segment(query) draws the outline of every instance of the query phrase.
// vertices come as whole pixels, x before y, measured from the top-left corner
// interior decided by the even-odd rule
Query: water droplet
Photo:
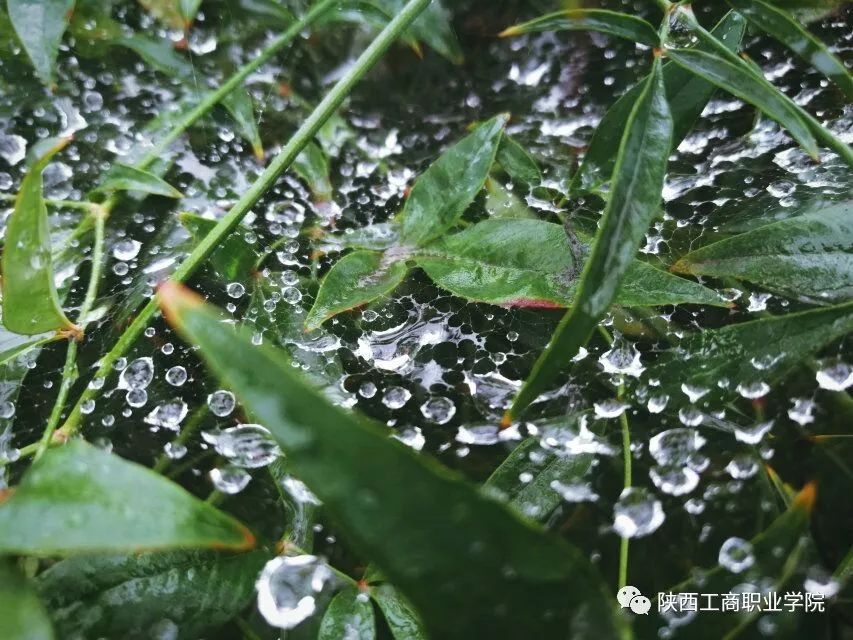
[[[821,595],[825,598],[832,598],[838,593],[841,587],[841,582],[822,567],[818,566],[812,566],[807,571],[806,577],[804,581],[804,587],[807,592]]]
[[[574,483],[564,483],[554,479],[549,486],[561,496],[565,501],[573,503],[598,501],[599,497],[590,487],[587,483],[580,482]]]
[[[691,406],[684,407],[679,410],[678,414],[680,422],[686,426],[692,427],[700,425],[704,419],[704,415],[697,407],[690,405]]]
[[[126,401],[129,406],[136,408],[144,406],[147,403],[148,397],[146,389],[130,389],[126,395]]]
[[[772,419],[771,421],[760,422],[748,427],[737,426],[735,430],[735,436],[738,441],[748,444],[758,444],[771,429],[774,423]]]
[[[397,386],[392,386],[387,388],[382,399],[382,403],[387,407],[391,409],[398,409],[404,406],[411,397],[411,393],[405,388]]]
[[[233,282],[227,285],[226,290],[227,295],[232,298],[237,299],[241,297],[245,294],[245,286],[237,282]]]
[[[14,165],[23,160],[26,155],[26,151],[27,143],[26,139],[18,135],[10,134],[0,134],[0,156],[10,165]]]
[[[211,413],[218,417],[227,417],[234,410],[236,402],[232,392],[224,390],[218,390],[207,396],[207,403]]]
[[[172,367],[167,371],[165,376],[166,380],[170,385],[177,386],[181,386],[187,381],[187,370],[182,366],[178,365]]]
[[[655,414],[661,413],[666,407],[669,400],[669,396],[665,394],[657,394],[659,395],[654,395],[649,398],[647,404],[647,408],[650,413]]]
[[[132,239],[121,239],[114,245],[112,254],[115,259],[123,262],[127,262],[135,258],[139,253],[141,247],[141,243]]]
[[[457,431],[456,441],[463,444],[476,445],[491,445],[499,442],[499,427],[492,425],[479,425],[470,427],[460,426]]]
[[[821,388],[830,391],[843,391],[853,384],[853,366],[843,362],[840,362],[824,367],[817,371],[816,376],[816,380]]]
[[[412,427],[406,429],[400,433],[392,436],[404,444],[417,451],[421,451],[426,442],[425,438],[422,433],[421,429],[417,427]]]
[[[209,476],[215,488],[220,492],[231,495],[239,493],[247,486],[251,479],[251,477],[245,469],[232,465],[227,465],[220,468],[215,468],[210,471]]]
[[[374,397],[377,392],[377,387],[373,382],[367,381],[359,385],[358,394],[362,397],[368,399]]]
[[[759,465],[757,461],[747,454],[741,454],[734,457],[725,468],[731,477],[737,480],[750,478],[756,474],[759,469]]]
[[[753,312],[758,312],[766,310],[768,301],[772,297],[771,294],[765,293],[752,293],[749,297],[748,311]]]
[[[164,454],[170,459],[175,460],[183,458],[186,454],[188,450],[186,446],[177,442],[169,442],[164,445]]]
[[[614,341],[612,348],[601,355],[599,361],[603,368],[605,373],[626,375],[634,377],[639,377],[645,369],[641,363],[641,356],[639,350],[632,343],[620,338]]]
[[[762,381],[757,381],[755,382],[739,384],[736,388],[737,392],[743,397],[749,399],[756,399],[765,396],[770,390],[769,385]]]
[[[15,407],[13,403],[4,400],[0,402],[0,418],[5,419],[11,419],[15,414]]]
[[[281,451],[268,430],[259,424],[242,424],[224,430],[216,436],[214,446],[217,452],[228,459],[232,464],[245,468],[260,468],[268,465],[281,456]]]
[[[427,419],[438,424],[444,424],[450,421],[453,417],[456,411],[455,404],[448,398],[439,396],[427,400],[421,407],[421,413]]]
[[[657,530],[664,521],[665,517],[660,501],[646,489],[638,487],[625,488],[614,506],[614,528],[617,534],[624,538],[633,538],[646,536]]]
[[[291,476],[287,476],[280,482],[283,488],[296,502],[303,505],[305,504],[320,505],[321,501],[314,495],[302,481]]]
[[[691,403],[694,403],[707,394],[710,389],[702,386],[683,383],[681,387],[682,392],[687,395]]]
[[[699,481],[699,475],[691,467],[669,467],[655,466],[650,469],[649,474],[655,486],[664,493],[675,496],[683,495],[691,492],[695,489]]]
[[[284,629],[292,629],[315,613],[316,607],[316,597],[332,579],[332,572],[324,562],[315,556],[306,555],[288,557],[281,556],[268,561],[256,583],[258,595],[258,609],[269,625]]]
[[[157,406],[146,416],[145,421],[147,424],[172,430],[177,431],[180,423],[184,419],[187,414],[188,410],[187,404],[180,398],[175,398]]]
[[[135,390],[144,389],[153,381],[154,371],[153,360],[149,357],[143,357],[134,360],[123,369],[119,379],[119,388]]]
[[[815,404],[813,400],[806,398],[793,398],[793,406],[788,411],[789,418],[802,426],[813,422],[814,420],[813,411],[815,407]]]
[[[660,433],[649,440],[649,452],[660,466],[678,466],[686,464],[690,459],[707,441],[695,430],[683,428],[674,428]]]
[[[730,537],[722,545],[719,552],[718,561],[721,566],[733,573],[739,573],[751,567],[755,561],[752,545],[747,541],[738,537]]]
[[[594,403],[594,410],[596,417],[604,419],[611,419],[621,416],[630,405],[627,404],[616,399],[610,399],[598,403]]]

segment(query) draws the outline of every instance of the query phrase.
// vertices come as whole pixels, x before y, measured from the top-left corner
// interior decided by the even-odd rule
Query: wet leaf
[[[618,623],[601,581],[585,556],[564,542],[530,526],[444,468],[389,437],[386,429],[330,403],[307,383],[282,353],[264,346],[252,347],[248,333],[222,324],[220,316],[197,297],[173,284],[160,289],[160,300],[167,318],[189,342],[199,345],[207,364],[273,434],[286,453],[296,475],[312,489],[347,539],[394,583],[421,613],[431,636],[450,639],[475,638],[559,637],[571,625],[587,638],[616,638]]]
[[[52,618],[62,637],[111,638],[143,638],[160,637],[157,631],[168,620],[178,634],[170,637],[192,640],[209,630],[227,622],[248,606],[254,595],[254,582],[269,555],[264,551],[236,554],[179,551],[147,554],[78,556],[61,561],[40,574],[36,581],[39,592],[50,608]]]
[[[10,497],[0,505],[0,552],[44,556],[104,551],[111,552],[200,547],[244,549],[254,546],[253,535],[236,520],[194,497],[179,486],[141,466],[77,440],[49,451],[29,469]]]
[[[504,30],[500,35],[506,37],[535,32],[567,30],[580,31],[596,31],[654,47],[659,46],[660,41],[656,29],[646,21],[633,15],[602,9],[569,9],[548,14]]]
[[[111,166],[106,178],[99,187],[98,191],[108,192],[113,191],[132,191],[172,198],[182,198],[183,194],[156,175],[124,164],[117,163]]]
[[[349,640],[371,640],[376,637],[376,632],[373,608],[370,599],[366,593],[363,594],[354,588],[346,588],[334,596],[323,617],[319,631],[318,640],[340,640],[345,638]]]
[[[553,308],[568,307],[576,296],[577,271],[565,230],[561,225],[537,220],[509,219],[490,219],[479,223],[415,252],[412,257],[437,285],[469,300],[505,306]],[[725,305],[719,295],[697,283],[678,278],[635,259],[629,266],[614,302],[626,306],[652,306],[668,304],[693,303]]]
[[[318,327],[328,319],[337,314],[365,304],[377,298],[388,294],[401,283],[409,269],[404,262],[376,251],[357,250],[347,255],[337,262],[323,279],[315,301],[305,321],[306,328],[310,329]]]
[[[487,212],[494,218],[534,219],[536,216],[534,212],[514,194],[493,177],[486,180],[486,192],[485,207]]]
[[[186,0],[138,0],[139,4],[154,17],[160,21],[166,26],[172,29],[184,29],[184,18],[180,9]]]
[[[262,162],[264,158],[264,150],[259,131],[255,114],[253,100],[247,89],[239,86],[222,100],[222,105],[226,108],[236,124],[240,135],[251,145],[256,159]]]
[[[55,334],[51,334],[34,338],[12,333],[0,328],[0,367],[12,361],[20,355],[30,350],[41,346],[56,339]]]
[[[731,5],[757,27],[785,45],[804,60],[836,83],[845,93],[849,99],[853,99],[853,78],[843,63],[827,47],[824,43],[804,28],[788,13],[762,0],[728,0]]]
[[[380,581],[374,584],[373,579],[368,574],[367,578],[370,582],[369,590],[371,597],[381,610],[392,635],[395,640],[424,640],[428,637],[422,623],[411,606],[392,584]]]
[[[594,460],[594,454],[567,455],[559,456],[542,448],[537,438],[528,438],[518,445],[488,479],[487,486],[496,490],[515,508],[527,517],[543,523],[564,500],[559,492],[552,487],[553,482],[569,485],[579,483],[587,483],[584,479]],[[524,474],[529,474],[533,479],[523,482],[520,478]]]
[[[589,144],[580,167],[573,177],[570,187],[571,194],[593,190],[610,180],[623,131],[634,104],[645,86],[646,79],[637,84],[615,102],[608,110],[597,127]],[[693,127],[717,87],[672,63],[665,63],[663,67],[664,82],[673,120],[672,148],[676,148]],[[740,15],[730,11],[714,28],[711,33],[733,51],[737,49],[744,33],[745,21]],[[707,46],[700,43],[699,48]]]
[[[252,245],[247,242],[239,228],[230,234],[220,246],[214,250],[209,259],[209,263],[217,274],[228,282],[249,280],[254,272],[260,256]],[[196,243],[201,242],[216,225],[218,221],[205,218],[189,212],[182,212],[179,216],[180,222],[190,233]]]
[[[671,269],[676,272],[723,277],[731,276],[761,285],[771,290],[779,291],[820,301],[843,301],[853,297],[853,222],[845,206],[820,210],[759,227],[751,231],[707,245],[684,256]]]
[[[439,0],[433,0],[412,25],[409,30],[411,35],[424,42],[438,53],[456,64],[461,64],[464,58],[461,47],[453,30],[450,14]],[[397,15],[402,9],[405,4],[405,0],[374,0],[377,5],[390,16]]]
[[[292,168],[308,185],[315,199],[320,202],[325,202],[332,199],[332,188],[329,176],[329,164],[326,155],[319,145],[313,142],[307,145],[294,161]]]
[[[45,608],[31,583],[17,571],[8,559],[3,559],[0,563],[0,636],[5,640],[52,640],[55,636]]]
[[[542,173],[535,159],[511,136],[504,134],[499,145],[496,159],[506,173],[514,180],[532,186],[538,186],[542,180]]]
[[[705,403],[725,395],[734,396],[734,385],[759,381],[770,385],[786,376],[793,368],[828,344],[853,330],[853,302],[842,305],[775,317],[769,317],[712,330],[699,331],[686,336],[678,346],[666,352],[649,370],[649,378],[661,380],[661,392],[681,395],[682,384],[708,390],[701,402]],[[758,370],[752,362],[763,362],[762,369]],[[728,382],[725,390],[718,385],[722,381]]]
[[[159,40],[140,35],[134,35],[115,40],[114,44],[125,47],[135,52],[152,68],[174,78],[183,79],[192,78],[193,74],[192,66],[189,61],[176,52],[168,40]]]
[[[666,54],[669,59],[685,69],[690,71],[758,108],[768,116],[782,125],[811,157],[817,158],[818,152],[817,143],[808,124],[802,120],[797,111],[786,97],[768,83],[758,79],[754,73],[747,73],[731,62],[713,53],[703,51],[686,49],[667,49]]]
[[[613,173],[611,194],[590,253],[581,276],[575,301],[556,329],[549,345],[536,362],[530,375],[517,395],[510,410],[515,417],[538,396],[586,342],[590,334],[601,318],[608,311],[627,272],[633,261],[640,243],[659,207],[667,161],[671,146],[672,120],[664,89],[660,58],[655,58],[652,72],[629,117]]]
[[[74,0],[7,0],[7,12],[15,31],[30,59],[37,74],[43,83],[49,86],[55,85],[55,66],[62,37],[68,25],[70,15],[74,6]]]
[[[34,149],[34,160],[22,182],[15,203],[14,210],[7,223],[5,245],[2,258],[3,286],[3,322],[6,328],[15,333],[31,335],[57,330],[76,328],[64,313],[55,287],[52,260],[52,251],[47,212],[43,196],[42,173],[55,154],[67,145],[70,139],[49,139],[43,146]]]
[[[501,114],[480,125],[465,137],[447,150],[419,176],[413,186],[399,218],[403,243],[420,246],[438,237],[458,222],[463,213],[483,187],[495,158],[507,117]]]

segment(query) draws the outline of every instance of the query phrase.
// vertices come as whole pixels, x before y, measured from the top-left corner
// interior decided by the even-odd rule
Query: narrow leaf
[[[219,277],[229,282],[234,281],[247,281],[253,273],[259,259],[259,255],[253,246],[246,241],[239,228],[233,232],[214,250],[209,259],[210,264]],[[189,212],[182,212],[179,216],[180,222],[190,233],[196,242],[200,242],[215,226],[218,222]]]
[[[32,585],[12,565],[8,559],[2,559],[0,563],[0,637],[4,640],[53,640],[54,636],[53,630],[45,608]]]
[[[32,63],[36,73],[43,83],[51,88],[55,83],[55,66],[62,37],[68,25],[70,15],[74,6],[74,0],[7,0],[7,11],[14,29]]]
[[[596,31],[653,47],[659,46],[660,41],[657,32],[651,24],[640,18],[629,14],[601,9],[570,9],[554,12],[509,28],[503,31],[499,36],[506,37],[535,32],[567,30],[580,31]]]
[[[788,13],[762,0],[728,0],[730,4],[756,26],[786,46],[808,63],[832,80],[843,90],[849,99],[853,99],[853,78],[841,60],[831,53],[824,43],[804,28]]]
[[[612,181],[612,191],[589,257],[582,273],[575,302],[558,326],[549,345],[536,362],[532,372],[518,393],[510,410],[511,415],[516,416],[538,396],[586,342],[591,332],[610,307],[621,283],[633,260],[639,244],[658,210],[671,142],[672,120],[663,85],[660,58],[655,58],[652,72],[632,111],[620,146]]]
[[[183,57],[175,52],[169,40],[158,40],[139,35],[135,35],[116,39],[114,43],[132,50],[140,56],[148,65],[164,74],[177,79],[187,79],[192,77],[193,71],[191,64]]]
[[[765,225],[748,232],[710,244],[686,255],[671,268],[674,272],[723,277],[730,276],[758,284],[769,289],[821,301],[843,301],[853,297],[853,221],[844,207],[830,208]]]
[[[480,125],[464,138],[446,151],[416,180],[400,215],[402,241],[418,247],[438,237],[458,222],[463,213],[483,187],[495,158],[507,117],[502,114]]]
[[[443,468],[388,436],[387,429],[332,404],[301,377],[282,352],[263,346],[252,346],[249,332],[223,325],[220,315],[177,285],[168,284],[160,289],[160,301],[169,322],[191,343],[199,345],[206,362],[258,420],[270,430],[286,453],[295,474],[312,489],[349,541],[385,574],[417,608],[433,638],[473,638],[560,637],[569,627],[596,623],[604,626],[581,635],[590,638],[614,638],[619,621],[593,567],[581,552],[516,518],[511,512]]]
[[[0,505],[0,552],[44,556],[104,551],[109,552],[152,550],[185,547],[246,549],[254,545],[253,535],[236,520],[187,493],[184,489],[149,470],[80,441],[73,441],[62,447],[49,451],[29,469],[8,500]]]
[[[303,150],[294,161],[292,168],[308,185],[315,199],[320,202],[326,202],[332,199],[332,188],[329,173],[329,162],[323,150],[318,144],[311,141]]]
[[[542,173],[535,159],[514,139],[508,135],[504,134],[499,145],[497,153],[497,161],[505,171],[512,179],[531,186],[538,186],[542,180]]]
[[[97,190],[107,192],[114,191],[133,191],[172,198],[182,198],[183,194],[156,175],[124,164],[117,163],[111,167],[106,178]]]
[[[365,304],[394,290],[404,279],[408,270],[405,262],[375,251],[358,250],[347,255],[337,262],[323,279],[315,301],[305,321],[306,329],[312,329],[318,327],[326,320],[337,314]]]
[[[138,0],[140,5],[154,17],[171,29],[180,29],[184,28],[184,19],[181,12],[181,6],[185,0]]]
[[[376,636],[375,623],[373,609],[368,595],[353,588],[347,588],[335,595],[325,613],[319,629],[318,640],[373,640]]]
[[[595,131],[586,151],[581,165],[571,180],[570,190],[572,194],[593,190],[610,180],[623,132],[630,114],[647,81],[644,79],[621,97],[608,109]],[[671,147],[676,148],[693,127],[717,87],[672,63],[665,63],[663,67],[664,84],[673,119],[673,134]],[[736,12],[728,12],[710,32],[726,47],[736,51],[744,34],[745,20]],[[698,47],[704,49],[707,45],[700,43]]]
[[[264,159],[264,151],[255,115],[253,101],[247,89],[243,87],[238,87],[227,95],[222,101],[222,105],[226,108],[236,124],[240,135],[251,145],[256,159],[261,163]]]
[[[74,330],[75,326],[68,320],[61,307],[55,286],[51,255],[52,251],[47,212],[43,196],[42,173],[55,154],[67,145],[70,139],[51,139],[45,146],[49,149],[35,148],[34,161],[23,180],[15,202],[14,210],[7,223],[5,243],[2,259],[3,285],[3,322],[6,328],[15,333],[31,335],[62,329]]]
[[[49,607],[56,627],[63,638],[103,638],[152,637],[165,618],[178,627],[178,639],[193,639],[227,622],[246,608],[253,598],[257,576],[269,556],[266,552],[258,551],[234,555],[221,553],[179,551],[152,554],[77,556],[56,563],[37,577],[36,584],[39,592]]]
[[[433,0],[408,30],[412,36],[424,42],[438,53],[457,65],[461,64],[464,58],[462,50],[451,24],[451,15],[439,0]],[[404,0],[375,0],[376,4],[391,16],[397,15],[402,9],[404,5]]]
[[[418,250],[411,256],[437,285],[469,300],[511,307],[563,308],[569,306],[576,297],[578,265],[573,264],[571,248],[564,228],[560,225],[538,220],[512,219],[489,219]],[[632,260],[613,302],[626,306],[649,306],[686,303],[709,304],[723,306],[724,302],[715,292],[697,283],[675,277],[638,260]]]
[[[198,12],[202,2],[202,0],[178,0],[179,11],[183,20],[185,29],[189,28]]]

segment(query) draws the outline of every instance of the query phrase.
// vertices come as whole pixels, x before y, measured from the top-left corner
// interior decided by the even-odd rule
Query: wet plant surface
[[[99,367],[161,284],[240,199],[387,21],[387,16],[352,10],[343,22],[322,18],[247,77],[244,87],[160,149],[168,130],[307,10],[249,1],[203,3],[188,31],[133,4],[78,3],[59,53],[53,92],[44,88],[5,14],[0,19],[0,187],[7,239],[17,194],[35,169],[26,152],[41,152],[55,285],[37,277],[50,256],[29,252],[21,267],[32,306],[9,307],[11,250],[5,243],[0,430],[2,553],[0,597],[35,586],[59,637],[260,638],[560,637],[847,637],[851,632],[851,402],[847,389],[853,384],[850,166],[819,137],[818,163],[778,123],[726,92],[716,91],[673,151],[658,158],[662,183],[623,265],[605,265],[596,287],[622,268],[602,312],[567,333],[578,348],[559,353],[561,318],[585,292],[581,281],[620,193],[610,180],[618,139],[605,178],[577,187],[593,133],[610,105],[649,73],[662,73],[649,46],[597,33],[544,30],[498,39],[497,32],[557,8],[543,3],[461,3],[451,11],[455,37],[441,22],[406,34],[357,86],[294,162],[185,283],[220,310],[218,317],[175,288],[158,314],[103,373]],[[853,111],[842,87],[756,29],[749,29],[740,47],[769,79],[845,144],[853,143]],[[661,592],[762,593],[819,593],[823,612],[658,613]],[[843,62],[853,59],[851,10],[842,6],[807,25]],[[425,457],[453,470],[554,535],[542,535],[435,469]],[[650,616],[610,611],[625,583],[651,598]],[[69,367],[67,339],[53,339],[54,330],[74,325],[86,325]],[[693,7],[699,21],[710,30],[728,6]],[[696,38],[672,23],[666,47],[693,47]],[[660,23],[660,10],[650,5],[609,7]],[[56,286],[58,306],[42,311],[40,288]],[[73,136],[50,157],[40,140]],[[88,295],[93,264],[103,270],[96,296]],[[121,457],[157,471],[111,466]],[[549,367],[554,375],[531,383],[531,371]],[[552,364],[537,366],[551,341]],[[420,57],[404,40],[424,40]],[[422,622],[382,573],[410,599]],[[651,168],[655,159],[640,155],[632,161]],[[102,228],[104,261],[94,255]],[[391,436],[417,453],[390,447]],[[85,496],[107,496],[90,509]]]

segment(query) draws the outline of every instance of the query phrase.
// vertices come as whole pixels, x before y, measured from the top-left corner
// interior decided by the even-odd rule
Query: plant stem
[[[623,412],[620,418],[620,422],[622,430],[623,464],[624,473],[623,482],[623,490],[632,487],[632,463],[630,430],[627,415]],[[618,586],[619,590],[627,584],[629,542],[629,538],[621,538],[620,550]],[[623,395],[624,387],[620,386],[620,390],[619,397]]]
[[[339,81],[333,87],[293,135],[285,146],[237,202],[209,233],[203,238],[170,278],[174,281],[183,282],[204,262],[218,245],[228,236],[260,198],[273,186],[280,175],[287,169],[302,150],[313,138],[322,126],[335,112],[354,87],[374,65],[395,40],[400,36],[427,6],[430,0],[409,0],[400,13],[390,21]],[[144,306],[113,347],[102,359],[95,376],[104,377],[109,373],[114,362],[126,352],[142,333],[159,308],[156,295]],[[79,430],[81,415],[80,409],[83,403],[94,398],[96,390],[86,388],[60,430],[63,440]]]
[[[45,199],[44,201],[46,205],[58,208],[75,209],[80,209],[89,211],[98,206],[96,203],[85,201],[62,200],[50,199]],[[18,196],[17,194],[0,194],[0,201],[10,202],[14,202]]]

